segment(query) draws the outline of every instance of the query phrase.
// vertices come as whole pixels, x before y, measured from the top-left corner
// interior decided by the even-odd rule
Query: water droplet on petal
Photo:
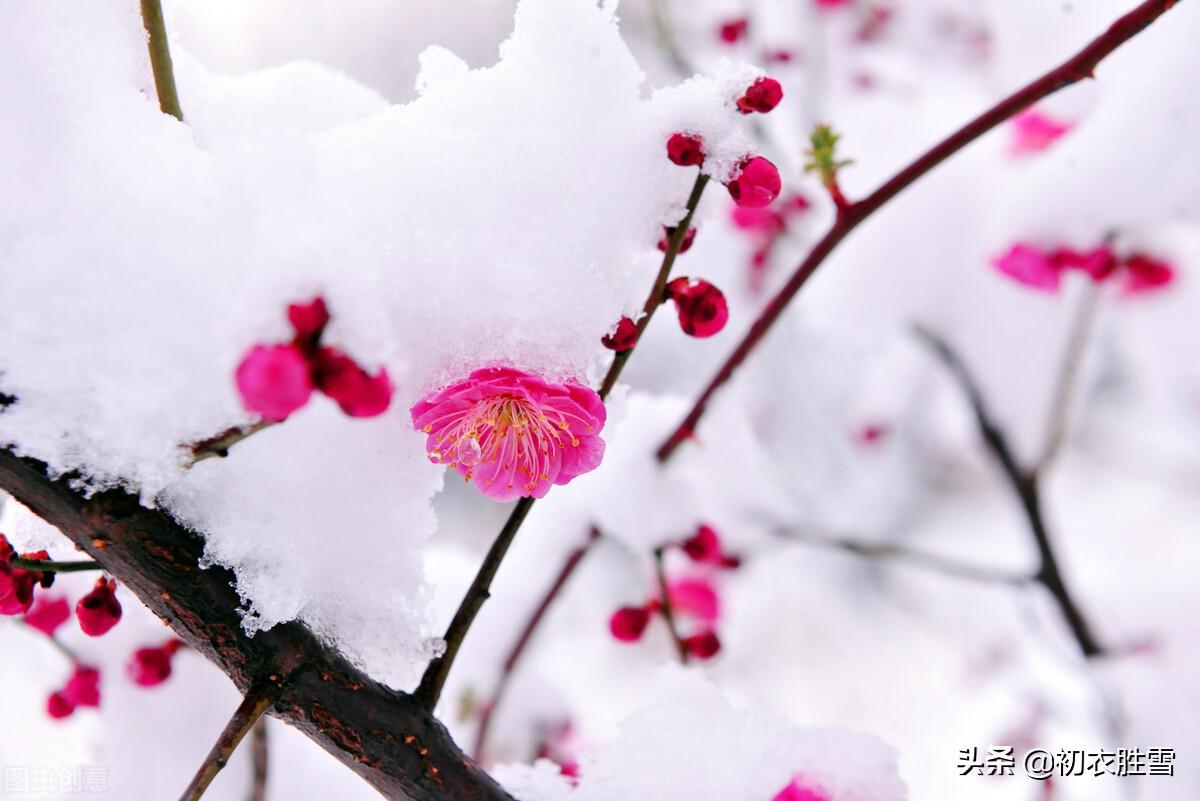
[[[469,467],[478,464],[482,457],[481,447],[477,439],[473,436],[468,436],[463,438],[458,442],[457,449],[458,459],[464,466]]]

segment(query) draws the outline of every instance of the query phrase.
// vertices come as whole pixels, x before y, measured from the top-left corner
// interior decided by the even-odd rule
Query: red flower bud
[[[681,166],[698,166],[703,164],[705,159],[703,148],[703,142],[699,137],[683,133],[673,133],[667,141],[667,148],[668,158],[675,164]]]
[[[744,18],[738,18],[726,22],[720,25],[718,32],[720,39],[724,42],[730,44],[736,43],[746,35],[749,25],[749,21]]]
[[[767,113],[774,109],[783,98],[783,91],[779,81],[769,77],[761,77],[754,82],[736,102],[737,109],[743,114],[748,114],[753,112]]]
[[[95,637],[105,634],[119,622],[123,611],[115,595],[117,585],[115,580],[100,578],[90,592],[79,600],[76,606],[76,615],[81,629],[85,634]]]
[[[669,283],[666,290],[668,297],[676,303],[680,325],[686,334],[700,338],[710,337],[723,329],[729,317],[727,302],[722,292],[712,284],[702,279],[678,278]]]
[[[695,239],[697,229],[692,225],[684,235],[678,254],[686,253],[691,248]],[[664,235],[659,241],[657,246],[660,251],[666,253],[670,244],[670,239],[674,233],[674,229],[668,227],[664,227]]]
[[[777,198],[782,188],[781,177],[775,165],[765,158],[757,155],[743,162],[736,176],[727,185],[727,189],[737,205],[752,208],[759,208],[767,206]]]
[[[692,560],[701,563],[714,563],[719,562],[723,554],[723,549],[716,531],[710,526],[704,524],[699,527],[694,535],[682,543],[680,547]]]
[[[245,408],[260,415],[267,421],[281,422],[308,402],[313,388],[308,363],[303,353],[293,345],[279,345],[269,346],[257,345],[250,350],[239,365],[236,372],[236,383]]]
[[[159,685],[168,679],[172,673],[172,658],[182,643],[178,641],[172,640],[159,647],[142,648],[135,651],[127,665],[127,673],[134,683],[143,687],[151,687]]]
[[[75,707],[65,698],[61,692],[56,692],[47,697],[46,708],[47,714],[52,718],[57,720],[66,718],[73,714]]]
[[[605,347],[617,352],[627,351],[635,346],[638,338],[636,323],[628,317],[623,317],[618,321],[615,331],[602,337],[601,342]]]
[[[609,627],[612,634],[617,640],[624,642],[635,642],[642,637],[649,623],[650,613],[645,607],[623,607],[615,612],[610,619]]]
[[[98,670],[90,666],[78,665],[65,687],[61,692],[62,696],[74,707],[100,707],[100,674]]]
[[[721,649],[721,642],[714,631],[708,631],[684,638],[682,642],[687,653],[699,660],[708,660],[715,656]]]
[[[290,304],[287,309],[287,315],[296,335],[297,339],[314,342],[318,339],[331,318],[323,297],[318,296],[306,304]]]
[[[337,403],[346,414],[352,417],[372,417],[380,415],[391,405],[393,386],[385,368],[373,376],[369,374],[352,359],[336,348],[322,347],[318,353],[314,363],[314,378],[317,387]]]

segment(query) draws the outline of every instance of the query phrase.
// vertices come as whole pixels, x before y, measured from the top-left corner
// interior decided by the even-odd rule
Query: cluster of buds
[[[53,584],[54,574],[50,572],[42,572],[12,566],[11,561],[18,555],[3,534],[0,534],[0,615],[22,615],[28,612],[34,601],[34,592],[36,587],[49,588]],[[38,560],[48,560],[49,556],[46,551],[39,551],[19,555],[21,559]]]
[[[98,708],[100,704],[100,672],[96,668],[81,664],[76,664],[73,673],[63,688],[50,694],[46,702],[46,712],[51,718],[62,719],[72,715],[78,707]]]
[[[280,422],[307,404],[314,390],[318,390],[336,402],[344,413],[352,417],[373,417],[385,412],[391,403],[393,387],[385,368],[372,375],[341,350],[320,343],[331,316],[323,299],[318,297],[308,303],[290,305],[286,313],[295,334],[291,342],[271,345],[256,345],[244,356],[236,371],[236,384],[245,407],[270,422]]]
[[[1064,247],[1046,249],[1019,242],[992,262],[997,270],[1022,284],[1041,291],[1053,293],[1059,291],[1064,273],[1072,270],[1082,272],[1097,283],[1108,283],[1117,285],[1124,296],[1140,295],[1165,288],[1174,280],[1175,270],[1169,263],[1140,252],[1134,252],[1119,257],[1110,245],[1103,244],[1087,252]]]
[[[694,632],[680,638],[680,644],[689,656],[702,661],[713,658],[720,652],[721,642],[715,630],[715,626],[720,616],[720,600],[710,576],[675,580],[667,584],[667,602],[677,624],[682,620],[694,621]],[[697,565],[720,569],[734,569],[740,566],[740,558],[725,552],[716,531],[710,526],[702,524],[692,536],[673,545]],[[628,643],[637,642],[642,638],[654,616],[665,615],[664,600],[656,594],[640,605],[619,608],[610,616],[609,629],[613,637],[619,641]]]

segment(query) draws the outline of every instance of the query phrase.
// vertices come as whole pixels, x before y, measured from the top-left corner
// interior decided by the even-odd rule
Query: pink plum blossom
[[[573,381],[558,385],[528,372],[506,367],[492,367],[475,370],[466,379],[432,393],[416,403],[411,410],[414,427],[428,434],[426,446],[431,460],[454,468],[488,497],[504,502],[524,496],[542,498],[554,484],[565,484],[577,476],[597,468],[604,454],[604,441],[599,437],[607,416],[603,403],[595,390]]]

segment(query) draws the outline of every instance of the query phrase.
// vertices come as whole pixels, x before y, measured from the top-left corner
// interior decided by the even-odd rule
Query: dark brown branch
[[[927,342],[953,375],[965,394],[982,437],[1000,465],[1022,509],[1039,554],[1040,564],[1036,579],[1053,597],[1085,657],[1090,658],[1102,655],[1103,651],[1064,580],[1045,520],[1040,499],[1039,479],[1036,471],[1026,470],[1021,467],[1004,433],[991,417],[979,387],[964,362],[946,342],[931,331],[918,327],[917,334]]]
[[[44,464],[0,449],[0,486],[98,561],[144,604],[167,622],[186,643],[221,668],[242,692],[273,675],[286,678],[271,714],[298,728],[390,799],[418,801],[512,801],[508,795],[457,748],[442,725],[410,695],[394,691],[367,677],[298,622],[280,624],[249,639],[242,629],[234,573],[219,567],[200,570],[203,541],[160,510],[143,508],[136,497],[121,491],[107,491],[88,498],[70,486],[69,477],[49,479]]]
[[[490,596],[490,586],[517,532],[534,503],[534,497],[524,497],[517,502],[504,526],[489,550],[447,630],[445,637],[445,650],[442,656],[431,662],[414,694],[415,698],[431,711],[436,705],[454,660],[469,629],[483,604]]]
[[[984,112],[911,163],[865,198],[841,209],[833,225],[818,242],[782,288],[767,304],[742,339],[705,387],[684,419],[657,450],[659,461],[666,461],[681,444],[693,435],[712,397],[733,375],[765,337],[799,291],[830,254],[858,225],[931,170],[998,125],[1047,96],[1084,79],[1093,77],[1095,69],[1101,61],[1176,4],[1180,0],[1148,0],[1112,24],[1110,28],[1073,57]]]
[[[490,595],[490,585],[508,549],[534,502],[533,498],[526,497],[519,501],[491,547],[444,636],[446,647],[444,654],[430,663],[414,695],[431,710],[435,707],[462,642],[483,604]],[[637,322],[637,340],[643,335],[655,311],[665,300],[665,289],[674,263],[679,253],[709,177],[699,172],[686,205],[686,215],[672,231],[658,273],[645,302],[641,319]],[[601,400],[605,399],[614,386],[637,344],[635,339],[635,346],[615,355],[598,391]]]
[[[599,529],[592,527],[586,542],[571,551],[559,572],[522,630],[502,665],[501,673],[490,699],[482,708],[473,753],[476,760],[481,764],[485,763],[485,749],[492,719],[511,681],[516,667],[549,609],[600,535]]]
[[[141,0],[141,10],[144,26],[147,32],[150,61],[161,112],[171,115],[182,121],[183,115],[174,78],[173,67],[161,4],[160,0]]]
[[[689,655],[688,650],[679,633],[672,603],[669,594],[669,590],[665,575],[664,560],[664,551],[662,547],[654,548],[653,555],[656,577],[661,598],[660,605],[660,610],[667,627],[680,662],[686,665],[689,661]]]
[[[246,695],[223,730],[203,763],[182,795],[179,801],[199,801],[217,775],[226,765],[243,738],[255,725],[273,702],[278,689],[278,682],[272,682],[255,687]]]

